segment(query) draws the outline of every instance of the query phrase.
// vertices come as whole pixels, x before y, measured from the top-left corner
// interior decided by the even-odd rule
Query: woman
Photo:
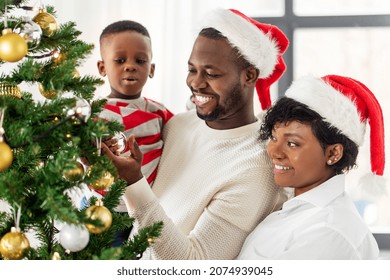
[[[383,119],[381,107],[369,89],[359,82],[347,77],[331,75],[321,78],[307,77],[297,81],[286,91],[286,97],[281,98],[267,113],[260,131],[260,138],[264,140],[268,139],[267,152],[274,164],[274,178],[278,186],[292,188],[295,196],[284,203],[282,209],[271,214],[247,237],[238,259],[377,259],[379,252],[377,244],[372,234],[359,215],[351,199],[345,192],[345,173],[356,165],[358,147],[362,144],[367,118],[371,125],[371,162],[373,174],[383,175],[384,165],[384,140]]]

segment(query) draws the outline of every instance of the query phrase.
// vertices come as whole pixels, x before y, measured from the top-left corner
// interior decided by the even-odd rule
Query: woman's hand
[[[108,142],[102,143],[102,152],[111,160],[118,171],[119,177],[124,180],[130,185],[140,180],[143,176],[141,169],[143,156],[139,148],[134,135],[131,135],[127,141],[127,144],[131,152],[129,156],[123,157],[115,154],[115,149],[114,154],[110,147],[108,147],[106,143],[113,145]]]

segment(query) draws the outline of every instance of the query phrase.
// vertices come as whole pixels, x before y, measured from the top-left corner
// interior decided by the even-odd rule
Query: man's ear
[[[155,65],[153,62],[151,65],[149,76],[149,78],[153,78],[154,76],[155,69]]]
[[[247,67],[244,71],[245,79],[245,83],[251,86],[255,85],[258,79],[259,74],[259,70],[254,67]]]
[[[97,63],[97,67],[100,75],[103,77],[107,76],[106,75],[105,67],[104,65],[104,61],[100,60]]]

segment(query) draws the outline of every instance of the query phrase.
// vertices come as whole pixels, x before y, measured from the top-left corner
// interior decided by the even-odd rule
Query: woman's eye
[[[288,141],[288,146],[290,147],[294,147],[298,146],[298,144],[294,142]]]

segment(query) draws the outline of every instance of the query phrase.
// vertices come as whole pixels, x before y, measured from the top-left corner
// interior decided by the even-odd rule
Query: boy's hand
[[[125,157],[121,157],[113,153],[111,149],[107,146],[106,142],[102,144],[102,150],[105,155],[111,160],[117,169],[120,178],[125,180],[128,184],[132,184],[140,180],[143,176],[141,169],[143,156],[141,152],[135,139],[134,135],[131,135],[128,140],[127,143],[131,153],[130,156]]]

